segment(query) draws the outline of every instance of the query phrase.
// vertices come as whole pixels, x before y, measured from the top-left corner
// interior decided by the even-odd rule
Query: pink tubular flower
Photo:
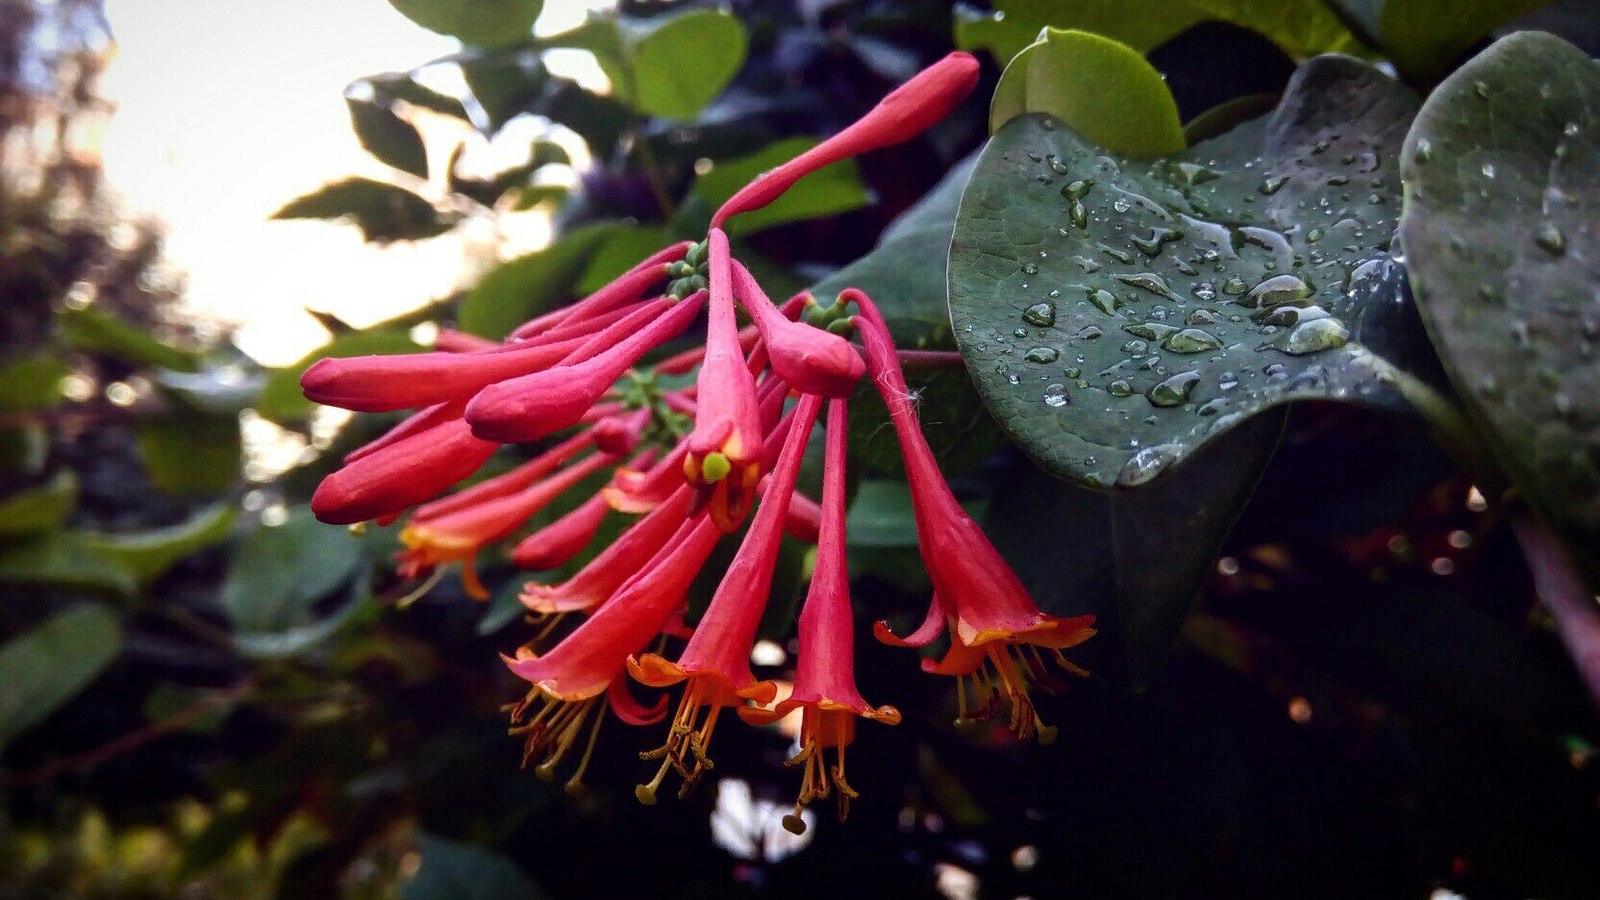
[[[888,95],[859,120],[797,157],[765,173],[739,191],[718,209],[711,221],[712,228],[720,228],[731,216],[766,206],[804,176],[840,160],[909,140],[945,117],[969,95],[977,83],[979,67],[975,58],[965,52],[953,52],[922,71]]]
[[[835,399],[829,402],[824,473],[823,513],[816,566],[799,621],[799,664],[792,693],[773,708],[743,707],[738,712],[747,721],[760,724],[775,721],[797,708],[803,710],[799,751],[787,764],[803,766],[802,782],[794,814],[784,817],[784,827],[797,834],[806,830],[801,812],[808,803],[837,790],[841,819],[847,814],[849,800],[858,796],[845,777],[845,747],[853,741],[856,718],[863,717],[893,725],[901,721],[900,713],[892,706],[873,707],[860,696],[853,675],[853,623],[846,561],[845,510],[846,427],[847,415],[844,400]],[[838,762],[832,769],[825,764],[823,749],[834,748]]]
[[[475,434],[486,441],[514,442],[535,440],[577,423],[625,371],[653,347],[678,335],[692,323],[705,299],[699,293],[680,302],[645,327],[634,332],[610,348],[573,365],[565,365],[493,384],[478,392],[466,406],[466,418]]]
[[[669,246],[645,259],[598,291],[583,300],[568,306],[556,309],[520,326],[511,333],[510,339],[519,341],[530,339],[564,324],[585,320],[638,300],[646,295],[648,290],[665,279],[667,265],[682,259],[693,244],[687,240]]]
[[[864,363],[850,343],[839,335],[787,318],[764,293],[754,277],[741,263],[733,261],[733,292],[754,320],[769,354],[774,373],[797,391],[827,397],[848,397],[864,371]]]
[[[713,598],[676,663],[652,653],[628,662],[629,673],[644,684],[659,687],[689,681],[665,746],[643,756],[664,760],[654,779],[636,790],[641,802],[652,803],[669,767],[684,777],[683,793],[689,791],[710,764],[707,751],[721,709],[749,698],[765,704],[772,701],[776,687],[770,682],[757,682],[750,668],[749,656],[770,589],[789,499],[793,492],[805,447],[820,410],[821,399],[809,394],[801,398],[763,501]],[[702,720],[699,710],[708,709]]]
[[[887,407],[901,445],[911,491],[921,553],[933,584],[936,598],[924,627],[908,639],[895,638],[881,621],[875,632],[887,643],[921,645],[936,637],[938,619],[946,621],[952,638],[951,651],[941,663],[924,663],[925,670],[962,677],[976,673],[985,661],[991,663],[1011,709],[1010,728],[1020,737],[1053,738],[1054,730],[1043,727],[1028,695],[1029,683],[1049,683],[1037,647],[1052,651],[1062,667],[1074,673],[1082,672],[1059,653],[1093,636],[1093,616],[1062,618],[1041,612],[1019,579],[952,494],[921,432],[886,326],[869,297],[850,289],[840,296],[857,303],[863,313],[856,319],[865,347],[868,371]],[[964,687],[959,693],[965,707]]]
[[[696,572],[703,564],[722,533],[706,518],[682,523],[670,541],[603,606],[548,653],[539,656],[526,646],[505,661],[511,671],[531,684],[528,694],[512,713],[512,721],[524,723],[513,728],[511,733],[525,735],[525,761],[539,754],[544,759],[537,770],[547,777],[581,735],[582,724],[603,693],[609,695],[612,707],[625,721],[649,722],[655,713],[638,709],[620,680],[626,661],[670,625]],[[575,787],[589,756],[587,751],[568,789]],[[543,708],[529,719],[527,713],[536,704]],[[588,743],[592,750],[598,720]]]
[[[683,470],[686,480],[698,489],[711,518],[722,530],[732,532],[742,522],[752,501],[760,470],[758,456],[763,440],[755,382],[740,348],[734,309],[731,263],[726,235],[714,228],[709,237],[711,287],[705,356],[698,374],[695,425],[687,439],[688,451]]]
[[[503,539],[556,498],[590,475],[619,460],[616,456],[597,452],[551,477],[523,490],[484,499],[480,502],[428,517],[418,514],[400,535],[405,548],[400,554],[399,572],[408,577],[413,577],[442,563],[463,562],[462,580],[470,596],[485,601],[490,595],[477,578],[473,563],[478,552],[485,546]]]
[[[576,508],[519,542],[512,551],[512,562],[519,568],[532,571],[553,569],[568,561],[590,543],[610,508],[603,494],[596,493]]]
[[[546,585],[530,582],[520,597],[529,610],[539,613],[555,613],[592,610],[604,604],[630,578],[649,562],[676,533],[687,518],[693,497],[689,488],[682,486],[667,500],[631,526],[614,542],[567,581],[557,585]]]
[[[325,478],[314,493],[310,506],[319,520],[332,524],[352,524],[396,515],[407,508],[430,499],[479,469],[497,449],[497,445],[474,437],[467,423],[457,416],[367,452]]]

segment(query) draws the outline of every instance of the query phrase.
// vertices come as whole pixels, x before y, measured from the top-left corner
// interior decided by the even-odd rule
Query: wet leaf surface
[[[1401,162],[1408,203],[1401,230],[1420,310],[1452,380],[1515,484],[1582,547],[1600,542],[1600,377],[1600,232],[1594,214],[1600,203],[1600,74],[1585,52],[1553,36],[1524,31],[1502,40],[1443,83],[1422,107]]]
[[[989,142],[963,199],[951,253],[950,301],[956,337],[983,398],[997,419],[1033,458],[1055,474],[1093,485],[1141,485],[1262,410],[1296,399],[1347,399],[1403,410],[1375,348],[1410,345],[1405,335],[1389,333],[1406,321],[1388,312],[1405,304],[1403,277],[1388,253],[1398,207],[1397,154],[1417,101],[1407,88],[1361,62],[1328,56],[1302,65],[1274,113],[1163,161],[1113,159],[1051,119],[1032,115],[1013,120]]]
[[[1017,461],[997,491],[985,528],[1045,611],[1060,615],[1096,614],[1100,635],[1082,648],[1086,663],[1098,674],[1139,687],[1148,686],[1158,674],[1232,526],[1243,511],[1277,445],[1286,410],[1280,408],[1255,417],[1158,482],[1137,491],[1098,492],[1050,477],[1026,460]]]

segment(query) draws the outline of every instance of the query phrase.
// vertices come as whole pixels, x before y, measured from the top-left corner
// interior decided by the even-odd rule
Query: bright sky
[[[132,211],[156,215],[168,225],[168,260],[188,276],[190,304],[241,326],[235,339],[242,349],[266,364],[286,364],[327,338],[304,308],[333,312],[354,325],[368,324],[450,292],[461,275],[469,248],[456,236],[382,248],[365,245],[354,227],[304,221],[269,222],[271,213],[295,197],[352,174],[384,178],[387,169],[364,153],[351,131],[342,92],[348,82],[365,75],[408,69],[457,50],[457,42],[417,27],[380,0],[109,0],[106,8],[119,50],[104,82],[104,94],[118,105],[104,140],[105,171]],[[595,0],[549,0],[539,31],[547,33],[576,23]]]

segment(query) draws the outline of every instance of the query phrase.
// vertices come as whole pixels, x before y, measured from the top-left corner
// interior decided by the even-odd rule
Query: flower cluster
[[[688,791],[712,766],[710,744],[724,709],[753,724],[800,713],[799,749],[791,762],[804,773],[791,829],[804,828],[798,812],[814,799],[837,795],[842,816],[856,790],[847,782],[844,757],[859,717],[896,724],[899,712],[863,700],[853,677],[852,612],[845,552],[846,403],[862,376],[871,379],[888,407],[905,459],[922,555],[936,591],[925,624],[904,639],[877,625],[880,640],[919,647],[949,630],[949,651],[923,669],[958,677],[962,722],[984,719],[1005,708],[1017,736],[1051,738],[1029,699],[1029,685],[1053,685],[1046,659],[1081,674],[1060,652],[1092,635],[1092,619],[1046,616],[948,488],[920,428],[886,323],[868,297],[852,288],[825,307],[806,294],[776,305],[731,251],[723,226],[730,217],[768,204],[807,173],[841,159],[908,139],[945,116],[975,85],[977,65],[958,52],[922,72],[849,128],[750,183],[716,212],[706,241],[666,247],[590,297],[521,325],[501,344],[447,332],[431,353],[322,360],[305,373],[302,387],[312,400],[359,411],[419,410],[391,431],[353,454],[317,489],[312,508],[324,522],[389,524],[412,510],[401,534],[400,574],[435,577],[457,562],[469,594],[486,597],[472,565],[479,550],[507,539],[558,496],[609,470],[604,488],[516,545],[511,559],[529,570],[548,570],[571,560],[592,541],[608,509],[638,516],[620,536],[562,583],[528,583],[520,599],[548,625],[505,663],[531,687],[509,713],[541,776],[576,754],[577,787],[604,717],[603,706],[629,724],[648,725],[667,719],[667,699],[643,704],[630,688],[683,686],[662,746],[642,755],[660,763],[636,795],[650,805],[670,774]],[[750,657],[785,533],[817,544],[816,566],[799,618],[799,665],[791,692],[754,677]],[[684,617],[688,589],[721,538],[744,528],[742,539],[704,614],[690,627]],[[479,469],[502,444],[536,442],[569,435],[515,469],[440,499],[434,498]],[[825,429],[825,477],[820,504],[796,491],[802,456],[819,421]],[[704,313],[704,345],[646,367],[646,355],[695,326]],[[655,377],[694,372],[693,385],[663,389]],[[568,615],[582,621],[545,648]]]

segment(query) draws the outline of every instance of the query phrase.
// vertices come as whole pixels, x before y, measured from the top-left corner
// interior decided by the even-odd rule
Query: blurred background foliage
[[[266,370],[182,312],[183,278],[162,265],[160,227],[121,212],[92,150],[110,110],[95,88],[115,46],[96,0],[0,0],[0,897],[490,897],[697,896],[1074,897],[1593,897],[1600,893],[1600,727],[1535,599],[1513,543],[1461,473],[1420,434],[1368,412],[1307,404],[1293,410],[1284,444],[1225,547],[1162,677],[1143,693],[1105,676],[1041,705],[1063,737],[1049,748],[954,730],[948,683],[919,675],[907,653],[858,642],[863,689],[902,708],[904,725],[860,730],[855,814],[793,840],[776,823],[792,792],[783,737],[751,728],[725,733],[717,786],[646,811],[630,796],[648,736],[608,727],[581,797],[522,772],[500,708],[522,690],[496,657],[526,639],[508,559],[480,560],[496,599],[475,605],[450,580],[401,610],[390,529],[352,537],[309,516],[308,493],[342,456],[390,423],[313,407],[298,394],[297,375],[317,357],[411,350],[447,325],[496,339],[527,316],[593,289],[666,241],[702,236],[711,211],[748,178],[841,127],[957,42],[1002,53],[1011,36],[994,10],[922,0],[625,3],[564,34],[529,38],[540,3],[392,1],[419,25],[464,39],[458,55],[352,81],[346,97],[355,134],[393,177],[346,179],[285,203],[278,217],[334,220],[375,242],[425,241],[460,228],[478,235],[456,294],[367,329],[322,316],[332,340],[292,367]],[[997,65],[989,58],[976,100],[920,140],[824,170],[734,231],[738,252],[778,294],[834,278],[880,279],[899,340],[949,348],[942,261],[910,251],[960,179],[884,232],[983,140]],[[1050,585],[1058,546],[1097,540],[1057,511],[1065,489],[1005,445],[963,377],[926,372],[923,411],[964,496],[986,506],[996,541],[1033,585]],[[1230,99],[1280,91],[1303,48],[1238,12],[1199,11],[1149,31],[1143,50],[1168,79],[1185,122]],[[859,619],[913,620],[928,591],[891,453],[865,421],[853,453],[877,472],[863,484],[851,519]],[[501,261],[502,226],[530,214],[550,218],[549,246]],[[610,91],[555,73],[552,53],[592,53]],[[490,144],[519,159],[487,171],[472,156]],[[1013,26],[1045,4],[997,3]]]

